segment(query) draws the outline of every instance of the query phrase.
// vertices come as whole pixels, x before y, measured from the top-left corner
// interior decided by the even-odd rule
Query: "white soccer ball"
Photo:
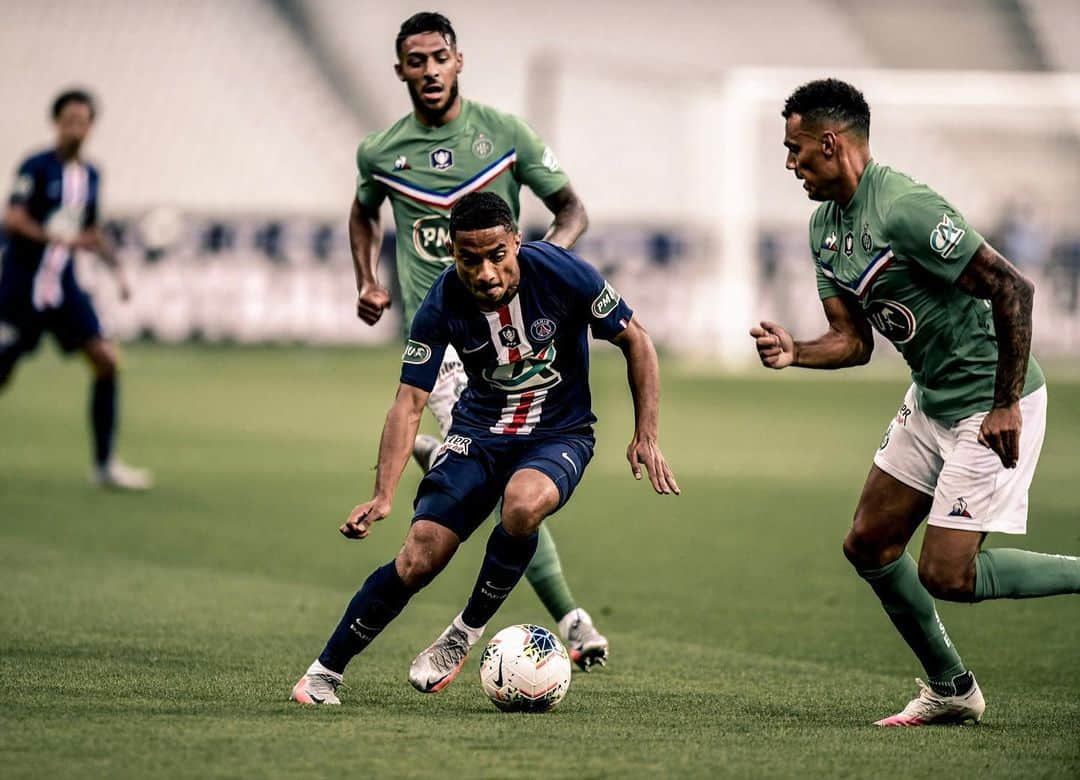
[[[504,711],[545,712],[555,707],[564,697],[569,687],[571,676],[570,660],[566,650],[555,634],[540,626],[525,624],[511,626],[499,631],[486,646],[480,660],[480,677],[484,691],[498,708]]]

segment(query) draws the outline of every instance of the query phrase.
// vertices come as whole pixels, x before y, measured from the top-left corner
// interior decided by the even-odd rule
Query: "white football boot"
[[[316,661],[293,687],[291,694],[292,700],[305,705],[341,705],[340,701],[336,694],[337,689],[342,685],[341,676],[335,674],[321,665]]]
[[[127,491],[145,491],[150,489],[153,484],[152,473],[145,469],[133,467],[118,459],[112,458],[103,465],[95,466],[91,474],[91,483],[99,487]]]
[[[464,625],[459,614],[434,643],[417,655],[411,663],[409,674],[410,683],[421,693],[436,693],[446,687],[455,679],[468,656],[470,649],[482,636],[483,628],[473,629]]]
[[[433,436],[426,434],[420,434],[415,438],[412,453],[414,458],[423,471],[427,472],[430,468],[437,450],[441,443],[439,439]]]
[[[973,685],[969,691],[962,695],[954,696],[939,695],[920,679],[915,679],[920,688],[920,695],[911,701],[901,712],[878,721],[873,725],[884,726],[911,726],[959,724],[980,722],[985,709],[985,702],[979,686],[972,675]]]
[[[598,632],[593,623],[590,615],[584,609],[578,608],[565,615],[559,622],[558,628],[567,645],[572,660],[585,672],[589,672],[593,666],[605,666],[608,658],[609,644],[607,638]]]

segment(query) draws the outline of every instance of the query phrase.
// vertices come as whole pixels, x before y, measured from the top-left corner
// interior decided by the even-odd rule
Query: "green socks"
[[[932,687],[940,693],[948,694],[956,679],[965,673],[966,669],[937,614],[933,599],[920,581],[916,561],[905,552],[899,559],[879,569],[860,570],[858,574],[869,583],[881,601],[886,612],[901,635],[923,665]]]
[[[972,601],[1006,598],[1019,599],[1080,592],[1080,558],[1061,555],[1043,554],[1014,549],[992,549],[979,552],[976,561],[976,583]]]
[[[538,547],[525,573],[526,578],[556,622],[578,606],[570,590],[562,571],[561,564],[553,538],[545,523],[540,526]]]

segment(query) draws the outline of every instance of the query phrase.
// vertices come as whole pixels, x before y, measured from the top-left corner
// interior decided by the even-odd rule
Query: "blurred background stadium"
[[[900,5],[884,0],[756,0],[706,4],[677,0],[667,4],[660,24],[652,2],[546,2],[440,3],[458,30],[465,61],[462,94],[525,116],[556,151],[593,219],[580,251],[611,276],[663,344],[738,368],[753,362],[743,333],[760,316],[777,317],[805,336],[821,326],[805,241],[809,203],[784,167],[779,108],[792,86],[823,74],[848,78],[865,91],[874,112],[872,141],[877,159],[911,173],[948,196],[993,243],[1039,282],[1035,349],[1041,356],[1080,354],[1080,46],[1080,7],[1072,0],[916,0]],[[116,0],[7,2],[0,42],[1,85],[0,171],[11,171],[28,152],[49,142],[48,101],[63,87],[85,84],[103,104],[87,153],[105,172],[104,210],[112,233],[135,272],[136,299],[120,306],[101,268],[84,262],[79,272],[96,295],[108,331],[122,340],[342,343],[393,342],[399,332],[399,306],[373,330],[353,317],[355,291],[345,233],[359,139],[411,110],[405,90],[391,71],[395,30],[416,4],[385,0],[157,0],[148,4]],[[548,213],[529,195],[522,211],[527,232],[541,233]],[[392,279],[393,236],[384,245],[383,278]]]

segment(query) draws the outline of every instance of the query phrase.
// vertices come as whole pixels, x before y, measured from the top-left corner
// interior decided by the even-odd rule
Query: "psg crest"
[[[556,327],[553,321],[547,318],[541,318],[534,321],[530,327],[530,335],[537,341],[543,342],[551,338],[555,331]]]
[[[430,165],[433,170],[447,170],[453,167],[454,163],[453,154],[452,150],[445,148],[438,148],[430,153]]]

